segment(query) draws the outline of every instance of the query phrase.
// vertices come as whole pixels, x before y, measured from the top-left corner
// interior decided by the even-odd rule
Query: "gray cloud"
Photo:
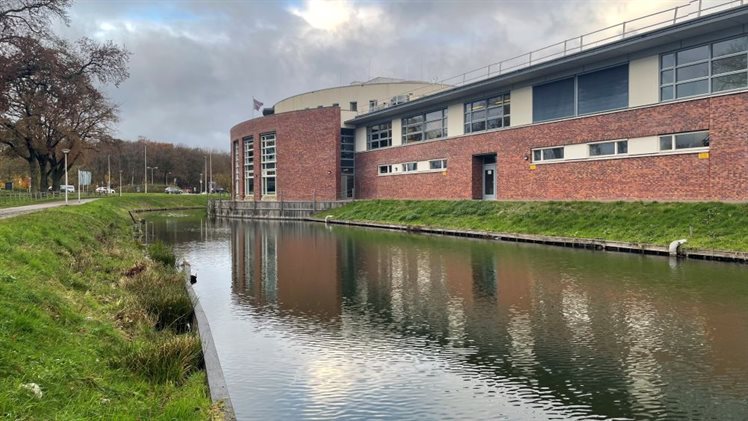
[[[133,54],[130,64],[131,78],[118,88],[107,88],[108,94],[121,108],[118,136],[134,140],[138,135],[188,145],[228,150],[228,131],[233,125],[250,117],[252,95],[270,105],[286,97],[303,92],[381,76],[428,80],[443,79],[566,38],[607,25],[612,18],[625,19],[671,5],[670,1],[631,1],[627,7],[615,1],[467,1],[334,3],[344,11],[341,25],[325,26],[336,13],[313,13],[315,9],[307,3],[292,4],[266,1],[170,1],[150,2],[121,0],[116,2],[77,2],[70,11],[71,26],[57,31],[70,38],[87,36],[98,39],[111,39],[127,47]]]

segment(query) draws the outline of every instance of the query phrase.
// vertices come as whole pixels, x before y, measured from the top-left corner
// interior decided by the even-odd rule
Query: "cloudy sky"
[[[86,36],[100,40],[113,40],[131,51],[130,78],[118,88],[108,89],[108,94],[121,108],[118,137],[135,140],[138,136],[175,143],[228,150],[230,126],[250,118],[253,95],[268,106],[282,99],[298,93],[381,76],[432,81],[441,80],[543,46],[642,15],[682,4],[688,0],[540,0],[478,1],[474,0],[406,1],[332,1],[312,0],[280,1],[217,0],[76,0],[70,11],[70,27],[57,27],[57,32],[68,38]]]

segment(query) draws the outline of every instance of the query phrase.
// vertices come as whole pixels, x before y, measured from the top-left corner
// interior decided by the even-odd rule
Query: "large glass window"
[[[367,129],[367,150],[377,149],[391,146],[392,142],[392,123],[391,122],[382,123],[370,126]]]
[[[251,196],[254,192],[254,145],[253,136],[243,137],[244,149],[244,162],[245,184],[245,196]]]
[[[624,108],[628,106],[629,75],[628,65],[623,65],[585,74],[578,77],[577,85],[578,93],[578,115]]]
[[[261,134],[261,142],[262,154],[261,158],[262,166],[262,195],[274,195],[277,193],[276,184],[276,177],[277,163],[276,158],[277,154],[276,147],[276,137],[275,133]]]
[[[743,36],[707,45],[704,45],[662,55],[660,61],[660,96],[662,101],[704,94],[748,87],[748,36]]]
[[[572,77],[554,82],[533,87],[533,120],[536,122],[549,120],[572,116],[575,114],[575,78]]]
[[[443,137],[447,137],[447,109],[440,110],[416,115],[402,119],[402,140],[404,144]]]
[[[574,116],[623,108],[628,107],[628,93],[629,77],[628,64],[625,64],[580,75],[533,87],[533,121],[538,122]]]
[[[465,120],[465,125],[464,132],[468,133],[488,130],[510,126],[510,94],[502,94],[486,99],[472,102],[464,104]]]

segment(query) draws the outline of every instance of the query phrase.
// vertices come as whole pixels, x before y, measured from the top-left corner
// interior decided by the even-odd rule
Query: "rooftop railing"
[[[454,87],[458,87],[525,68],[555,59],[564,57],[647,32],[677,24],[692,19],[744,5],[748,0],[731,0],[714,4],[708,0],[691,0],[689,3],[626,21],[553,44],[507,59],[438,81],[436,86],[425,86],[396,96],[399,100],[395,102],[391,98],[379,99],[375,107],[360,110],[358,116],[410,101]]]

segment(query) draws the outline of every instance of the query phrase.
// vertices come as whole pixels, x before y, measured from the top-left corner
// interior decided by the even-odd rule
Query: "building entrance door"
[[[483,200],[496,200],[496,166],[495,162],[490,164],[483,164]]]

